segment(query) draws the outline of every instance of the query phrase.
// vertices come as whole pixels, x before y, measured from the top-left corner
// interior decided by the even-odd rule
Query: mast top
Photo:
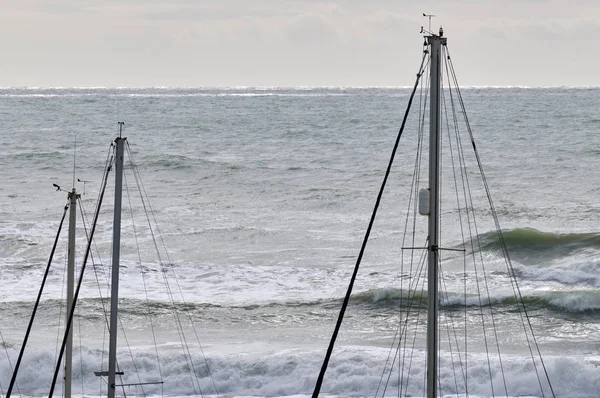
[[[431,43],[431,40],[435,38],[441,38],[441,43],[442,45],[446,45],[446,38],[442,37],[444,36],[444,31],[442,26],[440,24],[440,27],[437,35],[432,31],[431,26],[431,21],[432,17],[436,17],[434,16],[436,15],[423,13],[423,17],[427,17],[429,21],[428,31],[427,29],[426,31],[422,25],[420,33],[425,35],[425,38],[430,40],[427,40],[425,45],[427,45],[427,43]]]
[[[432,44],[433,41],[439,41],[442,46],[446,46],[447,44],[447,38],[443,36],[444,32],[443,27],[440,26],[439,33],[437,35],[432,32],[425,32],[429,34],[430,35],[425,36],[426,42],[426,44]]]

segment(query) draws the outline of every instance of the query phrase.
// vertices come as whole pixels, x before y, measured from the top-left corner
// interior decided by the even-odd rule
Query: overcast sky
[[[420,26],[429,24],[421,13],[437,14],[431,25],[437,30],[442,24],[461,85],[578,86],[600,86],[600,0],[451,0],[441,1],[419,0],[116,0],[3,0],[0,16],[0,87],[176,86],[185,87],[216,86],[412,86],[421,56]]]

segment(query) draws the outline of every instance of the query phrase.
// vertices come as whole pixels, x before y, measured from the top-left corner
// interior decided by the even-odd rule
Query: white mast
[[[115,193],[114,208],[113,231],[113,247],[112,264],[111,289],[110,333],[108,367],[108,398],[114,398],[116,390],[116,360],[117,338],[118,287],[119,279],[120,238],[121,220],[122,188],[122,183],[124,158],[124,147],[126,139],[121,137],[124,122],[119,122],[119,137],[115,138],[116,150]]]
[[[427,398],[437,398],[438,338],[438,287],[439,239],[439,185],[440,123],[441,114],[440,107],[441,81],[441,47],[446,44],[446,38],[442,37],[444,31],[440,28],[439,36],[432,34],[426,38],[430,47],[430,132],[429,155],[429,202],[428,225],[428,311],[427,336]]]
[[[78,195],[74,186],[71,192],[67,193],[70,202],[68,248],[67,284],[67,294],[66,296],[67,302],[66,322],[68,325],[69,317],[73,303],[75,276],[75,254],[76,232],[76,212]],[[65,355],[65,377],[64,398],[71,398],[72,370],[72,364],[73,328],[71,323],[68,333]]]

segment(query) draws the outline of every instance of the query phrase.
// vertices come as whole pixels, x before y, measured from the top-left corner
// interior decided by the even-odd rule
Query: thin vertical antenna
[[[122,138],[122,131],[124,126],[124,122],[118,122],[119,128],[119,138]]]
[[[75,177],[76,159],[76,150],[77,146],[75,145],[77,144],[76,137],[76,132],[74,135],[74,144],[73,163],[73,174],[72,178],[73,180],[72,184],[72,188],[75,188]]]
[[[423,17],[427,17],[429,20],[428,30],[428,34],[432,34],[431,29],[431,21],[432,17],[436,17],[434,16],[436,15],[423,13]]]
[[[117,120],[121,119],[120,114],[120,98],[121,97],[117,96],[117,118],[118,118]]]
[[[120,107],[121,97],[119,91],[122,91],[117,88],[115,94],[117,106],[117,120],[121,120],[121,116],[120,114],[121,110]]]

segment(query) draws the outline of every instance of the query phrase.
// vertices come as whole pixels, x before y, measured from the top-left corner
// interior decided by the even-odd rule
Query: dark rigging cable
[[[42,281],[34,307],[30,319],[20,351],[10,382],[9,387],[6,394],[6,398],[10,398],[13,387],[14,386],[20,365],[27,343],[41,298],[53,258],[59,238],[69,205],[68,204],[64,206],[64,210],[50,255]]]
[[[71,306],[63,340],[62,343],[51,386],[48,397],[52,398],[61,365],[62,360],[66,346],[68,333],[72,324],[77,301],[83,279],[84,272],[86,267],[87,261],[89,257],[94,234],[96,227],[108,179],[108,174],[111,170],[112,166],[111,167],[110,162],[105,174],[104,181],[95,214],[82,266],[81,268],[77,286],[73,298],[73,302]]]
[[[403,120],[394,145],[390,159],[373,211],[354,269],[338,318],[331,340],[316,383],[312,398],[317,398],[319,395],[324,376],[340,329],[358,271],[370,234],[377,212],[391,169],[399,143],[401,137],[407,120],[414,96],[418,87],[420,79],[422,75],[423,66],[428,53],[425,49],[424,53],[414,86],[404,115]]]

